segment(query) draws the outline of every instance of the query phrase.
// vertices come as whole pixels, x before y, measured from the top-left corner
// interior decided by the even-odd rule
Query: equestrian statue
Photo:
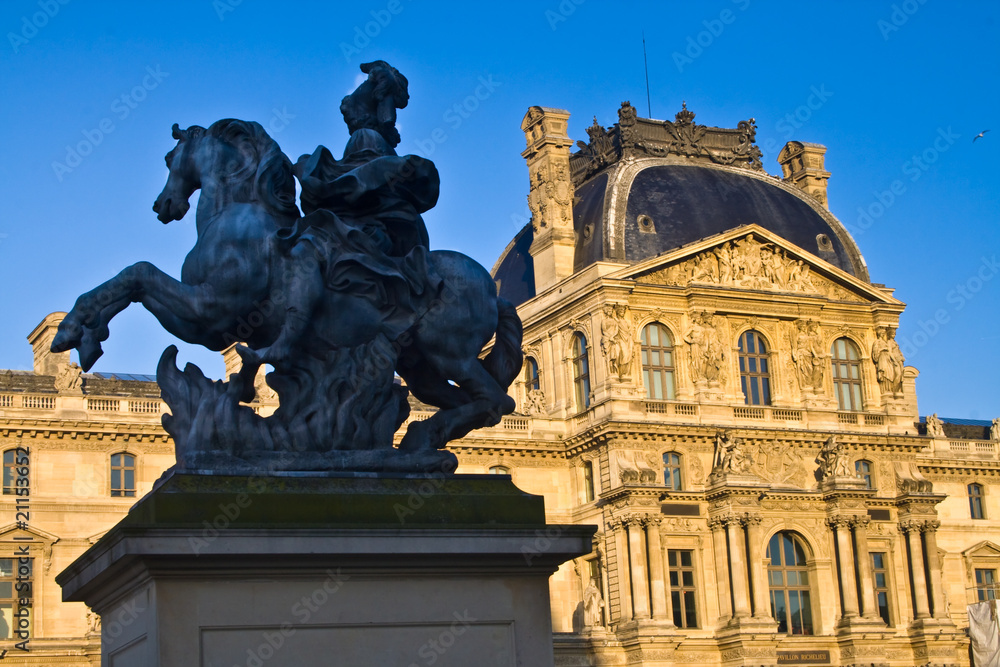
[[[437,204],[440,178],[432,162],[416,155],[397,156],[396,110],[408,103],[407,79],[383,60],[361,65],[368,78],[340,106],[352,134],[339,161],[323,145],[293,165],[258,123],[231,119],[171,131],[177,145],[165,156],[170,177],[152,207],[163,224],[184,218],[194,191],[201,189],[196,215],[198,240],[184,261],[179,282],[148,262],[138,262],[79,298],[61,324],[51,347],[56,352],[77,348],[82,368],[88,371],[100,356],[113,317],[135,301],[146,307],[170,333],[187,342],[222,351],[235,343],[243,366],[226,381],[212,381],[191,363],[181,372],[176,365],[177,347],[169,346],[158,363],[157,380],[170,411],[162,422],[176,444],[176,469],[250,473],[262,470],[406,472],[452,471],[458,461],[445,445],[477,428],[496,424],[516,407],[506,391],[522,367],[521,323],[512,304],[498,297],[493,279],[481,265],[459,252],[429,250],[428,233],[420,214]],[[273,415],[261,418],[248,404],[254,397],[254,379],[263,363],[272,367],[265,381],[278,394],[279,406]],[[411,422],[397,447],[392,438],[409,415],[408,394],[439,409],[429,419]],[[295,180],[301,185],[300,209],[295,200]],[[484,358],[479,355],[492,338],[494,344]]]

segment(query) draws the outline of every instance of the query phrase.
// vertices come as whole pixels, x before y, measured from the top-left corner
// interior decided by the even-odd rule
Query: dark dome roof
[[[858,248],[846,230],[823,206],[797,188],[760,171],[687,162],[680,158],[669,157],[620,162],[588,179],[576,188],[573,212],[576,241],[574,272],[601,260],[630,264],[743,225],[756,223],[852,275],[867,281],[867,271]],[[501,296],[518,305],[535,295],[533,263],[528,250],[532,240],[531,225],[525,226],[507,248],[494,269]]]

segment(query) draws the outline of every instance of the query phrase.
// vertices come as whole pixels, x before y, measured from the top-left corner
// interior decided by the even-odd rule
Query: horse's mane
[[[212,124],[204,133],[236,148],[244,159],[242,164],[234,171],[223,176],[232,186],[232,201],[240,203],[261,203],[273,213],[282,217],[301,217],[295,202],[295,183],[290,160],[281,151],[278,145],[257,122],[232,119],[223,119]]]

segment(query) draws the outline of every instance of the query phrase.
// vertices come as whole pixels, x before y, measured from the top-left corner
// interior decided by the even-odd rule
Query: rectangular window
[[[692,550],[668,550],[669,575],[673,620],[674,624],[679,628],[698,628],[695,595],[695,574]]]
[[[111,497],[135,497],[136,493],[135,478],[135,457],[125,453],[118,453],[111,456],[111,466],[110,470],[111,478]]]
[[[0,640],[22,640],[31,637],[32,617],[32,580],[33,562],[31,558],[0,558]]]
[[[874,589],[878,611],[879,615],[886,624],[890,625],[888,572],[886,552],[872,552],[871,555],[873,567],[872,571],[874,580]]]
[[[976,569],[975,573],[978,601],[984,601],[997,599],[996,570],[992,569]]]

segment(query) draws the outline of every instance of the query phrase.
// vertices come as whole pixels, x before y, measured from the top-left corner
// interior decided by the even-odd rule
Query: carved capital
[[[922,533],[935,532],[940,526],[940,520],[925,520],[920,522],[919,529]]]
[[[861,516],[855,516],[851,517],[849,521],[849,525],[853,528],[865,529],[869,526],[871,522],[871,518],[865,514]]]
[[[740,523],[744,526],[748,527],[753,526],[760,525],[762,521],[762,517],[760,515],[751,513],[743,513],[739,518]]]
[[[647,514],[640,517],[640,521],[643,526],[647,528],[653,526],[659,527],[663,520],[663,516],[658,514]]]
[[[709,529],[714,531],[717,530],[724,531],[728,525],[736,520],[734,515],[729,514],[719,515],[708,520]]]
[[[846,528],[851,526],[851,517],[843,516],[834,516],[826,518],[826,524],[832,529],[837,530],[841,528]]]

